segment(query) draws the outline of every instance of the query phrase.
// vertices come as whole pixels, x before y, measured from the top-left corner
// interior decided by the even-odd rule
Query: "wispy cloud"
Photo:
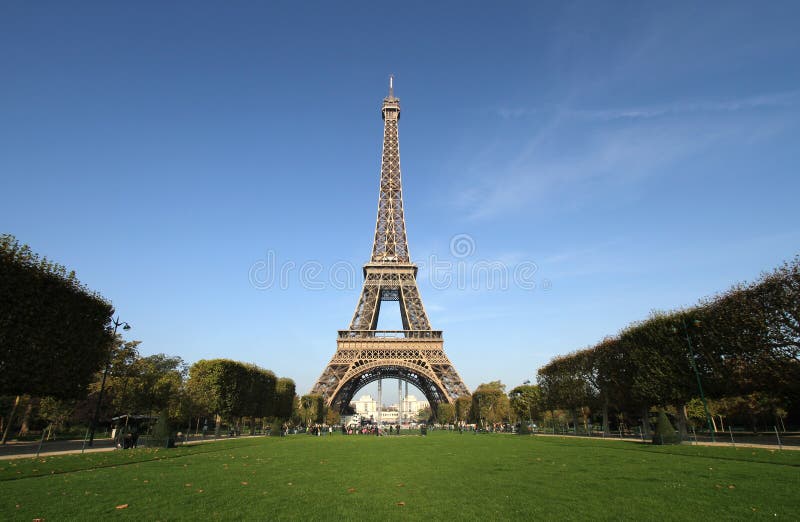
[[[551,112],[548,121],[513,154],[495,158],[493,165],[484,158],[481,166],[473,168],[475,183],[461,192],[456,200],[471,219],[478,220],[521,209],[551,204],[552,197],[558,195],[563,205],[579,204],[583,200],[605,192],[597,188],[630,187],[644,179],[657,175],[676,162],[721,144],[741,144],[772,134],[785,126],[786,111],[758,112],[763,108],[795,107],[800,104],[800,89],[726,100],[682,101],[655,106],[604,109],[581,109],[562,107]],[[522,109],[498,114],[501,118],[523,113]]]
[[[569,111],[572,116],[603,120],[651,118],[680,114],[704,112],[733,112],[753,109],[777,107],[785,107],[795,105],[800,101],[800,90],[770,93],[748,97],[724,100],[678,101],[668,104],[614,109],[586,110],[577,109]]]
[[[601,120],[652,118],[677,114],[681,114],[705,112],[731,112],[754,109],[795,106],[800,102],[800,90],[785,91],[759,94],[754,96],[713,100],[679,100],[669,103],[627,107],[607,108],[581,108],[566,106],[559,106],[548,109],[541,107],[496,107],[493,112],[497,117],[503,120],[511,120],[542,116],[554,111],[559,112],[562,116]]]

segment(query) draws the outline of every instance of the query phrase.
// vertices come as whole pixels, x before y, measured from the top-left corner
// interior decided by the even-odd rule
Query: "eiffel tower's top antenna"
[[[400,114],[400,100],[393,95],[393,74],[389,77],[389,95],[382,102],[382,117],[384,121],[384,135],[381,165],[381,174],[377,220],[371,262],[376,263],[410,263],[406,234],[403,207],[399,144],[398,139],[398,122]]]
[[[400,108],[399,99],[394,96],[393,84],[394,76],[392,73],[389,78],[389,91],[388,96],[384,98],[381,111],[383,119],[387,119],[387,112],[390,118],[395,120],[399,119]]]

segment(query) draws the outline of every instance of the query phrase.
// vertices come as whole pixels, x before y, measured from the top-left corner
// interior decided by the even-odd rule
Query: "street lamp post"
[[[113,354],[113,344],[112,345],[112,349],[109,354],[108,360],[104,369],[96,407],[92,421],[88,442],[88,446],[92,447],[96,428],[98,422],[99,414],[103,398],[105,384],[111,363],[111,358]],[[116,343],[116,337],[118,326],[123,326],[123,330],[128,330],[132,327],[126,322],[120,322],[119,315],[113,322],[114,326],[113,337],[113,343]]]
[[[689,349],[690,359],[690,363],[695,375],[700,396],[703,405],[708,427],[712,442],[715,442],[715,433],[713,429],[713,425],[704,394],[698,369],[697,368],[695,360],[695,356],[689,334],[685,318],[681,316],[681,320],[687,344]],[[693,323],[696,327],[700,325],[700,320],[694,320]]]

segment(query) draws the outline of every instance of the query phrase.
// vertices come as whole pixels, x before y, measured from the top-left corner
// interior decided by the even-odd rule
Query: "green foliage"
[[[339,425],[341,418],[340,413],[334,409],[327,409],[325,417],[325,424],[330,426]]]
[[[100,296],[86,289],[76,278],[74,272],[67,272],[65,268],[33,253],[27,245],[20,245],[12,235],[0,235],[0,394],[16,395],[23,394],[61,398],[80,398],[86,396],[86,388],[94,373],[107,362],[111,338],[108,327],[113,310],[111,305]]]
[[[120,414],[148,414],[166,409],[172,419],[187,421],[190,417],[184,385],[186,374],[186,367],[181,358],[162,354],[140,357],[138,350],[141,341],[124,342],[118,337],[112,345],[111,362],[106,380],[101,418],[107,419]],[[102,381],[102,371],[97,373],[89,388],[91,403],[96,404]]]
[[[468,422],[471,417],[472,399],[471,395],[465,395],[457,398],[455,402],[455,410],[456,420],[460,422]]]
[[[509,394],[510,405],[517,418],[523,426],[527,426],[528,422],[539,418],[541,411],[543,410],[541,388],[537,385],[523,385],[513,388]]]
[[[605,415],[610,404],[619,412],[637,412],[653,406],[663,407],[672,406],[679,412],[699,396],[698,375],[706,397],[720,401],[720,414],[737,412],[754,420],[779,411],[798,411],[800,392],[800,257],[796,257],[753,283],[737,285],[722,294],[703,299],[693,308],[668,312],[654,312],[646,320],[630,325],[617,336],[605,339],[593,347],[554,359],[537,372],[546,409],[562,408],[574,411],[585,406],[602,408]],[[698,417],[695,406],[689,409],[689,420],[696,422]]]
[[[307,426],[313,424],[319,424],[324,423],[325,419],[326,410],[324,398],[322,396],[310,394],[311,395],[304,395],[300,398],[299,409],[299,414],[303,424]]]
[[[190,367],[187,391],[193,402],[204,413],[217,415],[228,420],[233,420],[243,416],[256,417],[275,417],[279,409],[275,375],[271,372],[253,365],[225,359],[214,359],[212,360],[200,360]],[[289,383],[284,383],[284,393]]]
[[[472,396],[472,402],[471,413],[475,422],[483,424],[491,424],[504,422],[509,420],[511,412],[510,403],[509,399],[505,391],[505,385],[498,381],[491,381],[493,382],[480,384]]]
[[[169,412],[164,408],[159,414],[158,419],[152,430],[152,438],[156,441],[156,445],[165,446],[169,443],[166,442],[172,437],[173,431],[169,416]]]
[[[281,436],[281,431],[285,423],[286,422],[279,419],[273,419],[270,423],[270,436]]]
[[[279,378],[276,383],[276,398],[275,415],[278,419],[287,420],[291,418],[295,401],[296,393],[296,389],[294,381],[292,379],[284,378]]]
[[[543,399],[541,403],[551,409],[562,407],[572,412],[573,422],[577,430],[578,418],[578,410],[587,404],[594,402],[596,398],[595,390],[586,376],[589,370],[585,365],[587,359],[579,351],[570,355],[556,358],[537,372],[537,378]]]
[[[436,406],[436,420],[441,424],[451,424],[455,422],[455,408],[453,404],[447,403],[441,403]]]
[[[699,427],[706,430],[707,421],[704,407],[700,398],[696,397],[690,400],[686,405],[686,414],[688,419],[692,426]],[[707,404],[709,410],[709,414],[713,416],[718,413],[718,402],[708,399]]]
[[[39,402],[39,417],[43,419],[56,430],[62,429],[65,425],[75,408],[75,400],[60,400],[53,397],[43,397]]]
[[[680,438],[668,418],[664,410],[660,409],[658,415],[656,425],[652,438],[652,443],[657,445],[670,444],[680,444]]]
[[[417,420],[420,422],[431,422],[433,419],[433,414],[432,409],[428,406],[420,409],[417,413]]]

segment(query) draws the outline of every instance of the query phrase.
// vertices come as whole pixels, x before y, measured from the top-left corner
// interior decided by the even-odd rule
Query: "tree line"
[[[452,404],[438,405],[431,413],[431,420],[445,424],[456,422],[486,424],[513,423],[524,429],[533,424],[557,430],[589,431],[597,428],[606,433],[640,426],[645,437],[650,435],[652,419],[662,412],[670,413],[682,437],[687,438],[689,428],[720,430],[732,424],[753,429],[783,429],[800,418],[800,261],[800,256],[761,276],[756,282],[739,284],[719,294],[702,299],[690,308],[664,312],[654,312],[645,320],[631,324],[616,335],[607,337],[592,346],[555,358],[537,371],[537,384],[524,383],[505,393],[505,385],[498,381],[482,384],[469,396],[461,397]]]
[[[241,433],[278,425],[297,416],[297,400],[294,380],[276,377],[274,373],[254,365],[226,359],[200,360],[188,367],[180,357],[161,354],[143,356],[139,354],[140,341],[123,342],[118,336],[112,352],[105,383],[99,417],[101,424],[107,425],[113,417],[124,415],[147,415],[166,418],[173,431],[213,433],[219,434],[223,427]],[[19,435],[48,427],[78,435],[91,419],[99,400],[103,369],[98,369],[81,398],[23,394],[20,399],[20,415],[15,425]],[[8,407],[12,397],[6,395],[4,406]]]
[[[294,382],[255,365],[223,359],[202,360],[188,367],[181,358],[162,354],[140,356],[139,341],[124,342],[111,328],[114,309],[108,301],[82,284],[73,272],[36,254],[26,245],[21,245],[12,235],[0,235],[0,416],[3,444],[13,425],[23,435],[32,428],[87,425],[100,399],[100,419],[107,421],[113,416],[125,414],[156,414],[169,419],[177,427],[189,427],[194,420],[196,431],[202,419],[218,430],[223,422],[239,430],[245,424],[254,430],[257,419],[261,426],[290,419],[297,410]]]
[[[669,312],[654,312],[647,319],[630,325],[616,335],[607,337],[594,345],[554,359],[537,371],[541,394],[541,408],[555,418],[555,409],[569,412],[567,421],[575,427],[597,418],[606,433],[611,423],[640,423],[647,432],[652,409],[670,411],[682,436],[686,437],[688,427],[719,429],[726,419],[757,429],[761,425],[785,427],[784,419],[791,414],[796,417],[800,408],[800,256],[763,275],[753,283],[737,285],[720,294],[702,299],[693,307]]]

